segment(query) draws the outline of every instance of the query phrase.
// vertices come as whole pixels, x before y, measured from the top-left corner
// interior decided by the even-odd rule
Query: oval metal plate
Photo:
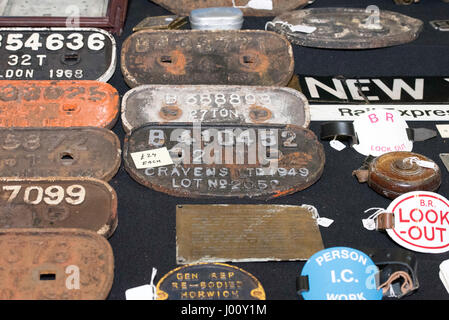
[[[116,174],[121,162],[121,152],[119,139],[112,131],[103,128],[87,127],[72,127],[68,128],[18,128],[0,129],[0,177],[28,178],[33,177],[90,177],[108,181]]]
[[[378,15],[379,20],[376,20],[377,15],[370,10],[351,8],[316,8],[310,9],[294,11],[282,14],[274,19],[272,24],[268,24],[268,30],[273,30],[286,36],[292,43],[303,46],[312,47],[336,49],[364,49],[377,48],[398,45],[413,41],[417,38],[423,26],[422,21],[395,12],[380,10]],[[298,32],[291,32],[288,27],[281,23],[284,22],[295,26],[316,27],[316,30],[310,33]]]
[[[375,158],[371,164],[369,170],[368,185],[377,192],[389,198],[393,199],[405,193],[413,191],[433,191],[437,190],[441,183],[441,172],[437,164],[430,159],[422,155],[411,152],[390,152]],[[428,168],[421,166],[415,162],[411,162],[411,158],[415,158],[421,161],[425,161],[434,166],[433,168]]]
[[[94,80],[106,82],[114,75],[117,60],[116,53],[116,43],[114,37],[105,30],[94,28],[0,28],[0,36],[2,40],[0,46],[0,54],[3,58],[0,62],[0,79],[5,80]]]
[[[144,30],[135,33],[126,39],[122,47],[121,60],[121,67],[126,83],[131,87],[147,84],[192,84],[237,85],[286,86],[293,75],[294,65],[293,53],[291,45],[286,38],[276,33],[258,30],[231,30],[221,31],[187,30]]]
[[[264,289],[258,279],[248,272],[240,268],[222,263],[201,263],[183,266],[172,270],[162,277],[157,284],[156,289],[157,299],[160,300],[266,300],[266,295]]]
[[[23,228],[76,228],[92,230],[107,238],[111,236],[117,227],[117,196],[113,188],[106,182],[90,178],[60,178],[42,179],[34,178],[26,179],[14,179],[4,178],[0,179],[0,229]]]
[[[59,127],[94,126],[112,128],[117,121],[119,110],[119,95],[116,89],[106,83],[95,81],[29,81],[19,80],[13,81],[1,80],[0,85],[0,127]]]
[[[194,85],[190,86],[149,85],[137,87],[131,90],[122,98],[122,124],[126,132],[138,127],[147,123],[182,122],[221,123],[242,125],[249,124],[262,124],[266,123],[284,125],[292,124],[301,127],[308,127],[310,120],[310,113],[307,99],[299,92],[290,88],[280,87],[238,86],[222,86]]]
[[[112,249],[107,240],[91,231],[76,229],[15,229],[7,230],[1,229],[0,234],[0,259],[1,263],[0,276],[2,283],[0,291],[0,300],[97,300],[106,299],[112,286],[114,273],[114,259]]]
[[[290,126],[226,126],[222,125],[197,127],[190,125],[146,125],[134,130],[126,136],[124,148],[124,165],[129,174],[138,182],[155,190],[181,197],[243,197],[267,199],[283,196],[305,189],[317,181],[320,177],[324,168],[325,157],[322,145],[311,130]],[[157,161],[162,160],[155,154],[165,152],[173,164]]]
[[[191,11],[198,8],[221,7],[236,7],[241,9],[245,16],[274,16],[283,12],[301,8],[307,5],[311,1],[307,0],[233,0],[205,0],[201,1],[195,0],[155,0],[151,1],[154,2],[170,11],[179,15],[183,15],[188,16]]]

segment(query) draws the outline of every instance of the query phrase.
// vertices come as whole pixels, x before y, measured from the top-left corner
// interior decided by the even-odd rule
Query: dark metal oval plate
[[[157,300],[266,300],[265,291],[261,284],[253,275],[242,269],[223,263],[200,263],[188,265],[174,269],[169,272],[160,279],[156,287]]]
[[[292,126],[243,126],[205,125],[200,128],[190,125],[148,125],[140,127],[126,136],[124,150],[124,165],[129,174],[138,182],[155,190],[181,197],[243,197],[267,199],[283,196],[305,189],[317,181],[320,177],[324,168],[325,157],[322,145],[311,130]],[[159,162],[160,152],[165,152],[171,162]]]
[[[241,9],[245,16],[274,16],[283,12],[301,8],[307,5],[311,1],[307,0],[242,0],[204,0],[200,1],[196,0],[151,0],[154,2],[170,11],[179,15],[183,15],[188,16],[192,10],[200,8],[219,7],[231,7],[233,6]]]
[[[72,127],[68,128],[18,128],[0,129],[0,177],[7,177],[23,178],[38,177],[90,177],[108,181],[116,174],[121,162],[121,152],[119,138],[111,131],[103,128],[87,127]]]
[[[242,125],[249,124],[261,124],[266,123],[284,125],[292,124],[301,127],[308,127],[310,120],[310,113],[307,99],[299,92],[290,88],[280,87],[238,86],[219,86],[199,85],[193,86],[147,85],[149,86],[140,86],[129,91],[122,99],[122,125],[126,132],[138,127],[147,123],[182,122],[221,123]]]
[[[111,236],[117,227],[117,197],[113,188],[104,181],[90,178],[59,178],[41,179],[36,178],[24,179],[14,179],[4,178],[0,179],[0,229],[23,228],[76,228],[92,230],[107,238]]]
[[[377,17],[376,13],[369,10],[352,8],[312,8],[314,9],[299,10],[282,14],[271,21],[275,24],[268,24],[268,30],[273,30],[286,36],[292,43],[303,46],[312,47],[338,49],[364,49],[377,48],[398,45],[413,41],[417,38],[423,26],[422,21],[395,12],[380,10],[378,14],[379,20],[375,19]],[[310,33],[298,32],[291,32],[290,28],[281,22],[289,23],[294,26],[316,27],[316,30]]]
[[[126,39],[123,45],[121,55],[121,67],[126,83],[131,87],[147,84],[192,84],[237,85],[283,86],[287,85],[293,75],[294,63],[292,47],[286,38],[276,33],[258,30],[230,30],[222,31],[188,30],[144,30],[135,33]]]
[[[437,164],[430,159],[422,155],[411,152],[391,152],[382,155],[374,159],[369,168],[368,185],[377,192],[389,198],[393,199],[405,193],[413,191],[436,191],[441,183],[441,172]],[[421,161],[424,161],[434,166],[433,168],[426,168],[412,161],[411,158],[415,158]]]
[[[0,230],[0,259],[1,263],[0,276],[1,281],[0,300],[97,300],[106,299],[112,286],[114,273],[114,259],[112,249],[107,240],[91,231],[76,229],[14,229],[10,230]]]
[[[2,80],[0,84],[0,127],[61,127],[94,126],[112,128],[117,121],[119,110],[119,95],[116,89],[109,84],[97,81],[49,81],[45,80],[37,81],[14,80],[10,81]]]
[[[105,30],[94,28],[0,28],[0,56],[4,58],[0,62],[0,79],[5,80],[94,80],[106,82],[114,75],[117,59],[116,54],[116,45],[114,37]]]

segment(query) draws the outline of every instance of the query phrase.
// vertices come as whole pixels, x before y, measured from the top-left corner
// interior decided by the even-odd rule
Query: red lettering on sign
[[[371,123],[375,123],[379,121],[379,120],[376,115],[377,114],[372,114],[368,115],[369,120],[370,118]]]
[[[403,215],[402,208],[399,208],[399,221],[402,223],[407,223],[411,221],[409,220],[407,220],[403,218]]]
[[[393,122],[394,122],[393,118],[393,114],[389,113],[386,113],[386,121],[392,120],[390,121]]]

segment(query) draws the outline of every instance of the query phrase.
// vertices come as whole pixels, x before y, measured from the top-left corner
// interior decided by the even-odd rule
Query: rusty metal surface
[[[187,264],[201,262],[224,262],[228,261],[239,262],[298,260],[307,260],[310,256],[324,248],[320,232],[316,220],[308,209],[297,206],[273,205],[177,205],[176,217],[177,264]]]
[[[159,85],[147,85],[135,88],[127,92],[122,100],[122,125],[126,132],[145,124],[150,123],[196,122],[245,125],[246,124],[262,124],[266,123],[284,125],[292,124],[301,127],[308,127],[310,122],[310,113],[307,99],[299,92],[290,88],[280,87],[238,86],[217,86],[203,85],[181,86]]]
[[[193,84],[236,85],[285,86],[293,76],[294,64],[292,47],[285,37],[273,32],[257,30],[233,30],[219,31],[197,30],[143,30],[133,34],[124,41],[121,54],[121,70],[127,84],[131,87],[147,84]]]
[[[172,270],[162,277],[156,285],[157,300],[266,300],[266,295],[264,289],[258,279],[248,272],[240,268],[231,265],[220,263],[200,263],[179,267]]]
[[[15,229],[11,230],[0,230],[0,259],[1,263],[0,276],[0,299],[5,300],[83,300],[106,299],[112,286],[114,271],[114,259],[112,249],[107,240],[91,231],[76,229]]]
[[[441,183],[441,172],[437,164],[430,159],[422,155],[411,152],[391,152],[378,157],[373,160],[369,168],[368,185],[377,192],[389,198],[393,199],[407,192],[423,190],[424,191],[433,191],[437,190]],[[434,168],[427,168],[419,165],[415,162],[410,161],[411,157],[434,164]]]
[[[119,112],[119,95],[116,89],[110,85],[102,82],[92,81],[23,81],[19,80],[15,81],[1,80],[0,86],[0,127],[62,127],[85,126],[94,126],[112,128],[116,122]]]
[[[367,49],[384,47],[398,45],[413,41],[417,38],[423,27],[423,22],[417,19],[395,12],[380,10],[378,15],[379,21],[372,16],[373,13],[364,9],[348,8],[315,8],[290,12],[280,15],[273,20],[273,24],[268,24],[268,30],[273,30],[284,35],[294,44],[310,47],[337,49]],[[292,32],[288,26],[282,24],[284,22],[295,26],[297,25],[317,28],[312,33]]]
[[[68,128],[16,128],[0,129],[0,177],[22,178],[41,177],[90,177],[108,181],[116,174],[121,162],[121,152],[119,139],[112,131],[103,128],[89,127],[72,127]]]
[[[200,8],[219,7],[237,7],[241,9],[246,16],[274,16],[283,12],[301,8],[307,5],[309,1],[307,0],[261,0],[257,1],[243,0],[170,0],[151,0],[155,3],[178,15],[188,15],[192,10]],[[257,9],[262,7],[266,9]]]
[[[32,178],[28,179],[20,179],[0,178],[0,229],[25,228],[77,228],[91,230],[107,238],[111,236],[117,227],[117,195],[113,188],[104,181],[90,178],[65,178],[58,177],[47,179]]]
[[[204,125],[200,127],[191,124],[165,125],[152,124],[140,127],[126,136],[124,144],[124,166],[131,177],[141,184],[158,191],[181,197],[205,198],[210,197],[241,197],[268,199],[284,196],[307,188],[319,179],[324,169],[325,157],[322,145],[311,130],[292,126],[246,126]],[[146,157],[151,160],[151,154],[164,148],[174,164],[149,166],[139,168],[132,156]]]

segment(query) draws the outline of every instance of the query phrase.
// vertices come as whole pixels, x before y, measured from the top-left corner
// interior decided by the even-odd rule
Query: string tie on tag
[[[364,211],[364,213],[366,213],[373,210],[377,210],[367,218],[366,219],[362,219],[362,223],[364,227],[368,230],[374,230],[376,226],[376,224],[375,220],[378,216],[387,211],[383,208],[382,208],[372,207],[374,208],[370,208]]]
[[[322,217],[319,216],[318,211],[314,206],[310,205],[302,205],[301,207],[306,209],[310,212],[312,213],[312,218],[316,219],[317,224],[320,226],[324,227],[328,227],[335,221],[333,220],[328,218]]]
[[[156,300],[157,298],[157,293],[156,286],[154,284],[154,280],[156,276],[157,272],[157,269],[153,267],[152,270],[151,278],[150,283],[152,297],[151,295],[150,300]]]

